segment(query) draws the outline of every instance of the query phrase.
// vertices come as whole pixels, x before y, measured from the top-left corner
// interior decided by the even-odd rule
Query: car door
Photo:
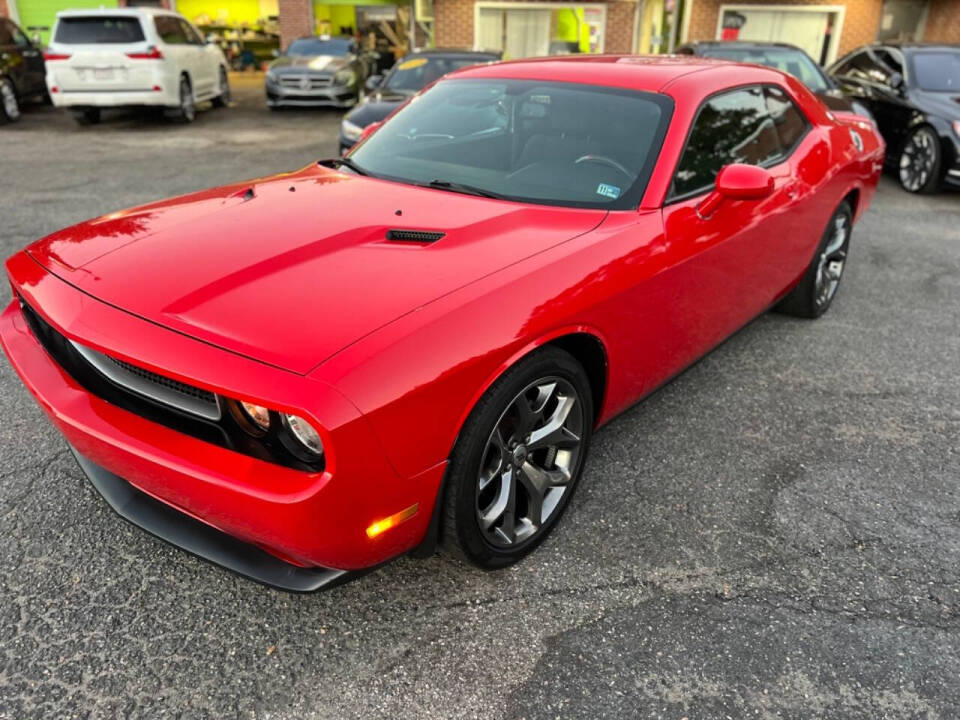
[[[903,58],[899,51],[891,48],[874,48],[869,52],[875,64],[873,72],[874,81],[874,91],[876,95],[874,118],[882,134],[893,151],[900,147],[912,125],[912,118],[915,112],[906,95],[906,75],[904,69]]]
[[[191,63],[197,97],[204,98],[210,97],[214,91],[214,83],[218,78],[215,65],[212,61],[206,43],[196,29],[184,19],[177,18],[186,39],[186,45],[191,55]]]
[[[839,64],[834,70],[834,76],[844,93],[861,101],[871,112],[881,133],[890,145],[894,145],[899,134],[897,118],[901,110],[902,100],[892,86],[893,71],[884,65],[870,49],[863,49]]]
[[[193,85],[194,94],[197,95],[197,89],[195,75],[196,55],[192,48],[187,44],[187,37],[177,17],[172,15],[155,15],[154,21],[157,34],[163,45],[162,50],[167,61],[172,65],[170,74],[178,78],[181,73],[186,72],[190,78]]]
[[[45,88],[45,66],[41,51],[33,45],[24,32],[11,21],[7,21],[13,46],[23,59],[24,79],[24,86],[20,91],[30,94],[41,94]],[[0,22],[4,22],[1,18]]]
[[[22,59],[20,50],[14,43],[13,32],[13,24],[4,18],[0,18],[0,75],[10,78],[18,95],[22,96],[27,94],[28,80],[25,64]]]
[[[658,366],[675,369],[692,362],[770,306],[791,279],[793,265],[782,257],[797,229],[791,210],[796,204],[796,179],[781,142],[761,86],[729,90],[707,99],[698,112],[676,170],[672,188],[662,211],[666,250],[671,256],[666,286],[671,294],[658,303],[662,336],[672,339],[658,348],[665,354]],[[735,162],[767,167],[774,179],[774,192],[762,200],[726,200],[708,216],[701,216],[697,208],[712,191],[719,169]]]

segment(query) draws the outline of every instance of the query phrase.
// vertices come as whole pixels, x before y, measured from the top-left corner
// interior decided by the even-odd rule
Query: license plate
[[[114,79],[114,70],[111,68],[95,68],[93,71],[93,76],[94,80],[103,81],[109,81]]]

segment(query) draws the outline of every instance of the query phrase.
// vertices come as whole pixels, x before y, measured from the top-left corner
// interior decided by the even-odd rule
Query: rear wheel
[[[444,506],[444,546],[472,564],[489,569],[503,567],[519,560],[538,546],[555,525],[567,505],[582,471],[591,436],[593,418],[592,397],[588,380],[582,366],[567,352],[549,346],[527,357],[505,373],[485,394],[469,417],[451,456]]]
[[[837,292],[846,262],[852,225],[852,211],[846,200],[837,209],[828,223],[816,253],[799,284],[777,306],[778,311],[799,317],[816,318],[826,312]]]
[[[172,120],[183,123],[189,123],[194,121],[196,117],[196,109],[195,102],[191,86],[189,81],[186,77],[182,77],[180,81],[179,96],[179,104],[177,108],[168,114]]]
[[[223,108],[229,105],[231,98],[231,93],[228,76],[226,70],[221,67],[219,84],[220,92],[218,96],[212,99],[212,103],[214,107]]]
[[[924,126],[915,130],[906,140],[900,154],[898,174],[901,186],[910,193],[930,193],[936,191],[939,185],[942,152],[938,135],[932,128]]]
[[[102,118],[101,110],[98,108],[86,108],[72,111],[72,116],[77,123],[82,126],[86,126],[100,123]]]
[[[0,124],[4,124],[19,121],[21,114],[19,104],[14,87],[9,79],[4,78],[0,78]]]

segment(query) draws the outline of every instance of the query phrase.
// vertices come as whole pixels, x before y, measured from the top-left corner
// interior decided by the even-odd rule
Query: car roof
[[[454,71],[445,77],[459,77],[518,79],[579,83],[589,85],[608,86],[656,92],[679,78],[696,73],[706,79],[709,75],[714,81],[706,83],[723,85],[733,69],[740,82],[767,82],[783,76],[780,72],[770,68],[736,63],[726,60],[685,55],[669,56],[607,55],[566,55],[517,60],[474,66]]]
[[[181,17],[180,13],[162,8],[146,7],[138,7],[116,8],[110,9],[102,7],[85,10],[77,9],[64,10],[57,12],[57,17],[77,17],[100,16],[100,15],[113,17],[118,16],[171,15]]]
[[[780,42],[738,41],[696,41],[698,42],[685,43],[682,45],[695,48],[704,47],[714,48],[719,47],[724,47],[748,49],[755,48],[775,48],[795,50],[804,52],[801,48],[793,44]]]
[[[468,58],[479,57],[491,57],[498,58],[502,57],[502,52],[493,50],[488,51],[484,50],[474,50],[454,48],[426,48],[413,51],[413,55],[422,56],[455,57],[464,57]]]

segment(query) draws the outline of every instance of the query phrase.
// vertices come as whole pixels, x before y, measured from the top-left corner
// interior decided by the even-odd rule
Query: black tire
[[[224,108],[229,105],[231,98],[231,93],[228,76],[226,71],[222,66],[219,71],[220,87],[221,91],[219,95],[212,99],[213,106],[219,108]]]
[[[807,318],[816,318],[825,313],[830,306],[838,289],[847,258],[852,227],[852,213],[850,205],[844,200],[830,218],[813,258],[800,282],[777,306],[777,311],[793,316]],[[838,223],[843,223],[843,238],[839,237]]]
[[[554,347],[545,347],[526,357],[503,374],[481,398],[467,420],[452,452],[447,474],[442,517],[442,547],[454,555],[483,569],[496,569],[512,564],[534,550],[549,534],[565,510],[580,478],[590,443],[594,418],[590,384],[582,365],[569,353]],[[571,436],[577,439],[577,449],[566,450],[568,466],[560,471],[558,451],[546,448],[521,451],[498,432],[500,451],[491,446],[495,432],[511,422],[510,415],[517,401],[535,394],[537,403],[550,383],[563,390],[547,398],[539,416],[557,418],[559,405],[572,399],[571,408],[562,416],[580,424],[571,426],[580,432]],[[489,482],[496,497],[504,496],[503,476],[507,472],[516,473],[516,479],[509,484],[507,511],[496,517],[504,525],[510,517],[510,532],[515,538],[509,546],[498,545],[490,539],[498,528],[481,529],[484,486],[481,478],[490,450],[504,472],[489,472],[498,480]],[[561,472],[569,479],[556,488],[551,482],[536,506],[541,520],[534,530],[523,512],[533,515],[529,476],[524,469],[531,463],[559,477]],[[550,494],[561,489],[557,500]],[[520,530],[531,532],[526,537],[521,536]],[[549,458],[552,451],[552,460],[544,461],[536,458]],[[544,500],[551,497],[552,507]],[[518,520],[521,528],[515,531]]]
[[[193,122],[196,118],[196,106],[190,82],[186,76],[182,76],[180,81],[179,94],[180,102],[177,108],[169,110],[167,114],[169,118],[176,122],[185,124]]]
[[[897,165],[898,179],[903,189],[910,193],[927,194],[935,192],[940,188],[942,161],[943,155],[939,137],[935,130],[928,126],[921,126],[912,132],[904,142],[899,155]]]
[[[16,122],[20,119],[21,115],[20,107],[15,88],[11,81],[6,78],[0,78],[0,125],[10,123]]]
[[[85,109],[71,111],[72,116],[77,123],[82,126],[87,126],[97,124],[101,122],[102,116],[101,109],[97,108],[87,108]]]

